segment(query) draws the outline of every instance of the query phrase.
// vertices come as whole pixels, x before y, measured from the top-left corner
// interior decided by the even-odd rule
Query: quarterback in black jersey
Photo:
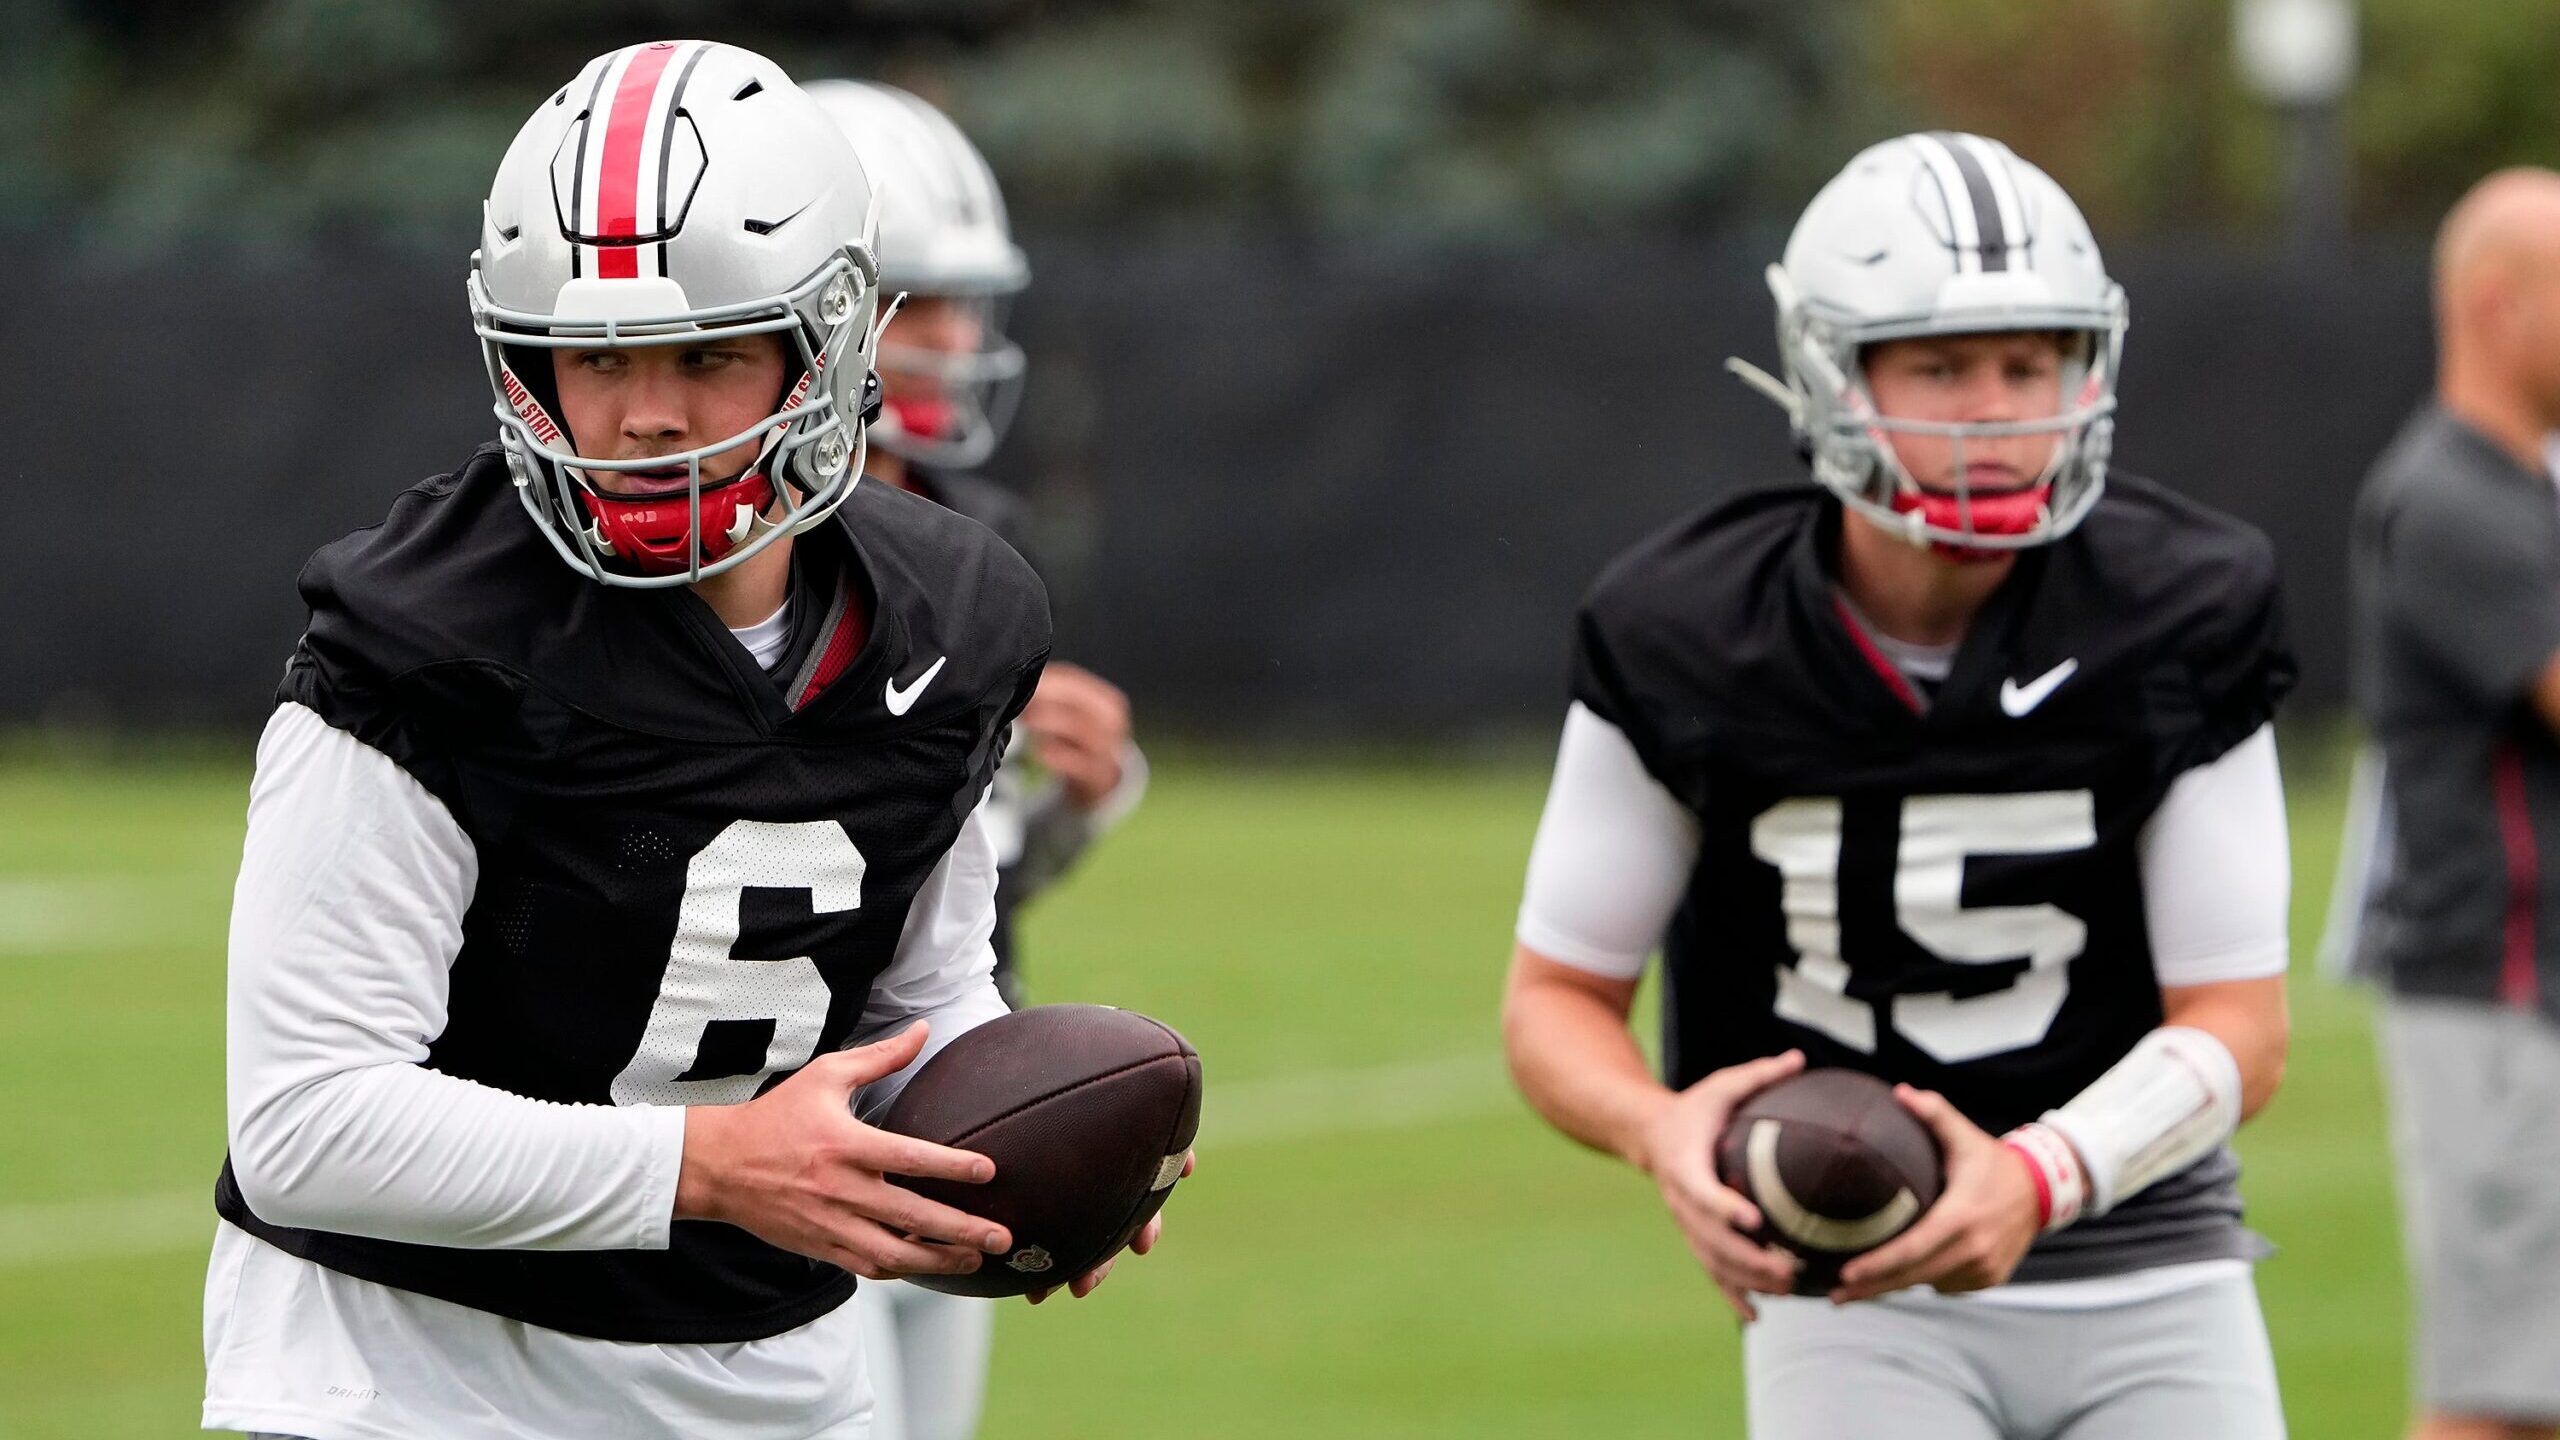
[[[1736,365],[1788,409],[1818,484],[1747,494],[1679,521],[1612,564],[1579,615],[1565,740],[1530,866],[1505,1009],[1506,1046],[1523,1092],[1563,1131],[1651,1173],[1696,1257],[1743,1319],[1751,1432],[1764,1440],[2282,1435],[2282,1419],[2249,1269],[2266,1247],[2243,1226],[2229,1136],[2275,1089],[2285,1052],[2286,838],[2270,719],[2292,681],[2270,548],[2256,532],[2148,482],[2105,475],[2126,307],[2068,195],[2004,146],[1975,136],[1922,133],[1871,147],[1817,195],[1773,268],[1783,377]],[[1795,1259],[1747,1238],[1763,1215],[1713,1175],[1709,1145],[1740,1100],[1808,1064],[1857,1068],[1890,1080],[1946,1153],[1946,1193],[1907,1233],[1847,1265],[1827,1300],[1795,1296]],[[1649,1076],[1626,1024],[1642,968],[1660,947],[1665,1076]]]
[[[870,1400],[849,1298],[857,1280],[969,1270],[1010,1245],[1002,1227],[890,1184],[892,1174],[987,1180],[988,1160],[866,1126],[932,1047],[1005,1010],[993,982],[996,856],[983,811],[1009,726],[1037,685],[1050,646],[1046,596],[1022,558],[980,525],[892,486],[858,483],[871,413],[879,290],[870,189],[834,123],[771,62],[733,47],[685,40],[602,55],[536,110],[498,171],[470,284],[501,440],[397,498],[385,520],[322,549],[300,579],[312,615],[261,745],[230,941],[229,1142],[207,1300],[207,1426],[306,1437],[863,1436]]]

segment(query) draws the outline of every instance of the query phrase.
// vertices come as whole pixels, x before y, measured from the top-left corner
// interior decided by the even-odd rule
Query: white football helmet
[[[974,309],[981,341],[974,351],[953,352],[912,345],[883,344],[877,362],[891,384],[875,437],[884,449],[913,461],[953,469],[975,468],[995,450],[1017,407],[1025,368],[1023,351],[1003,333],[1005,301],[1029,284],[1028,260],[1012,239],[1003,198],[985,158],[947,116],[914,94],[876,82],[814,81],[806,89],[841,127],[881,198],[879,253],[884,290],[947,299]]]
[[[1864,150],[1812,199],[1767,278],[1776,303],[1781,380],[1737,359],[1727,367],[1785,407],[1816,478],[1854,510],[1910,541],[1964,553],[2018,549],[2051,542],[2077,526],[2101,493],[2112,442],[2116,382],[2127,318],[2125,294],[2107,275],[2085,218],[2057,182],[1995,140],[1936,131],[1904,136]],[[2077,338],[2066,350],[2062,412],[2047,420],[1973,424],[1903,420],[1878,414],[1861,365],[1864,347],[1894,338],[2048,330]],[[2047,472],[2025,490],[1976,495],[1962,482],[1965,439],[2030,434],[2059,435]],[[1957,450],[1955,492],[1924,491],[1896,457],[1889,434],[1949,436]]]
[[[533,113],[499,164],[467,288],[510,467],[526,508],[567,564],[601,583],[642,587],[682,585],[731,568],[783,535],[811,528],[840,505],[861,474],[866,412],[877,404],[872,368],[879,292],[872,190],[834,123],[770,60],[736,47],[697,40],[639,44],[598,57]],[[684,344],[770,332],[784,337],[790,368],[773,412],[744,431],[675,455],[618,461],[581,458],[562,423],[548,350]],[[592,482],[598,472],[662,471],[680,463],[689,472],[686,488],[645,496],[607,494]],[[759,440],[757,461],[733,480],[704,482],[705,460]],[[787,505],[777,519],[765,515],[778,494]]]

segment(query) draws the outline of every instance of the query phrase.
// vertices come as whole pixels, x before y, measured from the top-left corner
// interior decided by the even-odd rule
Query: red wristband
[[[2053,1212],[2053,1198],[2051,1185],[2034,1155],[2015,1139],[2004,1139],[2001,1144],[2020,1159],[2030,1177],[2036,1195],[2038,1227],[2040,1232],[2050,1223]]]
[[[2001,1142],[2024,1163],[2036,1190],[2039,1232],[2046,1233],[2063,1228],[2080,1217],[2087,1197],[2086,1179],[2077,1156],[2063,1136],[2043,1125],[2033,1123],[2013,1129]]]

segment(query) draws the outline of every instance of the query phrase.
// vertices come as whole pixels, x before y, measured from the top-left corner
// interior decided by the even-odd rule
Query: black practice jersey
[[[1682,1087],[1716,1069],[1798,1046],[1813,1065],[1846,1066],[1938,1091],[1995,1134],[2069,1101],[2163,1020],[2145,923],[2138,837],[2173,781],[2264,726],[2293,681],[2270,546],[2258,532],[2139,479],[2118,476],[2083,524],[2057,543],[2025,551],[1974,623],[1933,696],[1918,696],[1879,656],[1837,594],[1840,507],[1825,491],[1802,485],[1747,495],[1686,519],[1622,556],[1599,581],[1580,616],[1572,694],[1625,734],[1651,773],[1701,821],[1698,864],[1664,942],[1666,1079]],[[2039,1246],[2022,1280],[2122,1267],[2090,1253],[2182,1206],[2194,1223],[2141,1262],[2244,1251],[2225,1154]]]
[[[794,540],[795,613],[806,615],[777,684],[690,590],[601,587],[566,568],[522,509],[496,447],[400,496],[385,521],[321,549],[300,580],[313,617],[279,692],[387,755],[444,803],[475,846],[480,873],[450,976],[448,1023],[426,1059],[429,1067],[537,1100],[597,1104],[738,1103],[851,1038],[876,976],[892,962],[911,904],[991,782],[1009,723],[1032,691],[1050,643],[1045,593],[1017,554],[976,523],[885,484],[859,483],[834,518]],[[758,1338],[802,1325],[848,1297],[853,1277],[717,1223],[676,1221],[667,1251],[543,1252],[449,1249],[268,1225],[250,1211],[226,1167],[216,1195],[223,1216],[294,1254],[352,1275],[558,1330],[623,1341],[708,1342]]]

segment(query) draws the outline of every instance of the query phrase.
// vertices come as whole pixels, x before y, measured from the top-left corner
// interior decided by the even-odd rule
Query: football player
[[[1564,1132],[1648,1172],[1699,1262],[1743,1320],[1751,1432],[1763,1440],[2276,1437],[2283,1425],[2227,1138],[2276,1087],[2285,1047],[2287,839],[2270,717],[2292,681],[2270,548],[2258,533],[2151,483],[2106,474],[2126,307],[2076,206],[2050,178],[1994,140],[1932,132],[1867,149],[1812,200],[1771,272],[1783,380],[1738,367],[1787,408],[1817,483],[1752,492],[1684,518],[1613,563],[1581,609],[1561,752],[1529,868],[1504,1013],[1509,1061],[1528,1099]],[[1847,1265],[1826,1298],[1796,1296],[1797,1260],[1752,1238],[1763,1213],[1715,1178],[1709,1148],[1738,1101],[1811,1063],[1885,1077],[1943,1148],[1947,1189],[1909,1231]],[[1661,947],[1666,1083],[1650,1076],[1626,1024],[1640,973]]]
[[[2550,1182],[2560,1167],[2560,946],[2549,919],[2560,803],[2560,523],[2547,447],[2560,422],[2560,172],[2518,167],[2484,177],[2445,216],[2434,251],[2437,384],[2370,469],[2357,500],[2351,550],[2354,697],[2377,754],[2379,824],[2366,866],[2353,957],[2381,990],[2376,1015],[2408,1262],[2414,1409],[2409,1440],[2554,1440],[2560,1433],[2560,1206]]]
[[[842,127],[871,183],[881,192],[880,261],[883,293],[899,298],[882,332],[877,361],[885,401],[867,453],[866,475],[960,511],[1024,551],[1023,505],[1006,487],[972,472],[993,453],[1014,413],[1025,370],[1023,351],[1002,331],[1003,307],[1029,283],[1028,261],[1011,237],[1002,195],[983,156],[947,116],[917,96],[882,83],[830,80],[805,87]],[[1089,845],[1140,802],[1148,773],[1131,736],[1129,703],[1118,689],[1087,670],[1052,659],[1018,721],[1009,751],[1030,750],[1050,779],[1029,789],[1018,766],[1000,769],[985,807],[997,854],[996,980],[1009,1002],[1020,1003],[1013,917],[1020,907],[1075,864]],[[981,1414],[994,1319],[990,1303],[891,1281],[856,1293],[875,1393],[874,1440],[968,1440]]]
[[[313,1437],[862,1436],[868,1404],[852,1291],[858,1279],[968,1270],[1009,1245],[1002,1227],[891,1185],[893,1174],[985,1181],[989,1161],[864,1125],[932,1048],[1005,1009],[991,978],[996,849],[982,807],[1011,721],[1035,687],[1050,643],[1045,595],[1025,564],[979,524],[861,475],[879,312],[873,197],[837,126],[770,61],[728,45],[642,43],[598,58],[535,109],[498,168],[468,286],[500,439],[395,500],[386,519],[320,550],[300,579],[312,615],[260,744],[229,945],[229,1143],[206,1299],[207,1426]]]

